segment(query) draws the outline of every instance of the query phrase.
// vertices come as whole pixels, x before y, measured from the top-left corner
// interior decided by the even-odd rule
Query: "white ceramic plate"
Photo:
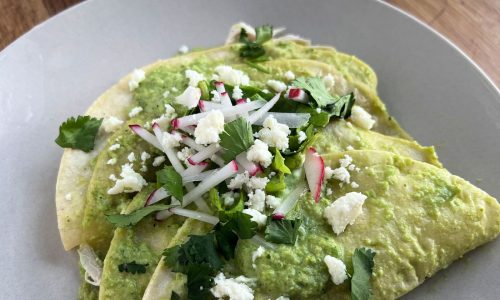
[[[265,23],[288,27],[288,31],[311,39],[315,43],[332,45],[341,50],[355,54],[370,64],[379,75],[379,93],[391,112],[410,133],[423,144],[436,145],[442,161],[449,170],[471,181],[498,198],[500,194],[499,176],[500,171],[500,98],[498,90],[472,62],[442,37],[412,18],[383,3],[372,1],[313,1],[221,0],[161,1],[108,0],[85,2],[36,27],[0,53],[0,171],[0,190],[3,196],[0,202],[0,291],[4,299],[72,299],[76,297],[78,280],[76,255],[63,251],[57,231],[54,199],[54,187],[59,161],[62,151],[53,141],[57,135],[59,124],[69,116],[81,114],[97,96],[132,69],[174,54],[180,45],[199,46],[213,46],[221,44],[230,25],[241,20],[258,25]],[[474,251],[409,294],[405,299],[499,299],[500,242],[496,241]]]

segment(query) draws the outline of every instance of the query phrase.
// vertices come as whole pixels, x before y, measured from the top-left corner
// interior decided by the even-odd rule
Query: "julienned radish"
[[[160,150],[164,150],[163,149],[160,143],[156,137],[151,133],[145,129],[140,125],[136,124],[132,124],[128,126],[134,133],[141,137],[141,138],[155,147]]]
[[[227,179],[237,174],[238,170],[238,166],[235,160],[233,160],[216,172],[211,176],[199,183],[196,187],[186,194],[184,196],[182,200],[182,207],[185,207],[194,201],[201,198],[203,194],[204,194],[217,185]],[[165,219],[172,215],[172,214],[169,210],[159,212],[156,216],[156,219],[161,220]]]
[[[305,172],[310,191],[315,201],[318,203],[325,175],[324,162],[322,158],[312,146],[306,150],[304,165]]]
[[[253,101],[246,103],[240,105],[234,106],[225,107],[220,110],[224,116],[225,119],[239,115],[243,114],[243,113],[258,109],[264,106],[267,102],[260,100],[256,101]],[[183,128],[192,125],[197,125],[199,121],[206,116],[209,112],[201,112],[201,113],[189,115],[180,118],[172,119],[172,125],[174,129],[179,128]]]

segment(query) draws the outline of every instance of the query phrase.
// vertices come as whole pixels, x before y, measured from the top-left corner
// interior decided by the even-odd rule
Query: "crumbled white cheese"
[[[275,209],[276,208],[280,205],[282,200],[279,198],[272,195],[267,195],[266,198],[266,205],[271,208]]]
[[[271,178],[275,176],[276,174],[277,173],[273,171],[269,173],[268,178]]]
[[[178,92],[178,90],[174,85],[171,89],[172,92]]]
[[[367,111],[360,106],[356,105],[354,105],[351,111],[351,115],[349,119],[356,125],[364,129],[369,130],[373,127],[376,121],[373,118]]]
[[[151,121],[152,123],[156,123],[163,129],[167,128],[172,120],[177,116],[175,109],[169,104],[165,104],[165,113],[158,118]]]
[[[141,172],[147,172],[148,169],[146,165],[144,164],[143,164],[140,169]]]
[[[307,137],[306,133],[302,131],[298,131],[298,142],[301,143],[307,139]]]
[[[250,80],[248,76],[243,72],[240,70],[234,69],[230,66],[220,65],[215,68],[215,70],[218,74],[218,80],[234,86],[249,85]]]
[[[71,193],[67,193],[65,196],[65,198],[67,201],[71,201],[72,197],[72,194]]]
[[[352,164],[347,167],[347,168],[349,171],[353,171],[354,170],[356,166]]]
[[[141,153],[141,161],[145,162],[145,161],[151,157],[152,156],[148,153],[144,151]]]
[[[248,193],[248,202],[249,207],[260,212],[263,212],[265,207],[265,201],[266,195],[264,191],[260,189],[255,190],[255,191]]]
[[[167,90],[161,95],[165,98],[166,98],[170,95],[170,91],[168,90]]]
[[[323,77],[323,81],[327,89],[330,90],[334,87],[335,83],[335,79],[331,74],[327,74],[327,75]]]
[[[364,194],[356,192],[350,192],[345,195],[339,198],[327,207],[325,208],[323,216],[327,219],[328,223],[332,226],[333,231],[338,235],[344,231],[347,225],[351,225],[354,224],[355,220],[362,212],[362,206],[367,198]]]
[[[110,174],[110,176],[108,178],[113,181],[117,181],[117,179],[115,175],[114,174]]]
[[[270,180],[266,177],[262,177],[252,176],[246,184],[247,184],[247,188],[253,190],[261,189],[261,190],[265,189],[266,186],[269,181]]]
[[[316,108],[316,112],[318,113],[321,113],[321,108],[317,107],[319,108]]]
[[[223,200],[224,206],[229,207],[233,205],[235,200],[235,193],[233,192],[227,192],[223,194],[222,193],[221,197]]]
[[[111,165],[115,165],[117,161],[117,158],[112,158],[108,160],[106,164]]]
[[[234,100],[238,100],[243,98],[243,93],[241,89],[237,84],[233,89],[232,97]]]
[[[329,195],[327,196],[332,195],[333,191],[331,188],[327,188],[326,193],[326,195]]]
[[[230,189],[241,189],[249,180],[249,175],[248,171],[245,171],[245,172],[237,174],[234,178],[232,178],[227,186]]]
[[[253,290],[246,283],[252,283],[255,281],[242,276],[235,278],[225,278],[224,274],[221,271],[214,279],[214,286],[210,290],[214,297],[221,299],[240,300],[254,300]]]
[[[190,148],[189,147],[185,147],[180,150],[182,151],[177,152],[177,156],[180,161],[184,162],[188,161],[186,160],[193,155],[194,155],[194,151]]]
[[[182,140],[182,136],[177,132],[170,133],[168,132],[163,132],[162,137],[161,143],[164,148],[167,149],[177,147],[180,145],[180,141]]]
[[[136,116],[137,115],[144,110],[143,109],[143,108],[139,106],[132,108],[129,113],[129,117],[131,118]]]
[[[201,97],[201,91],[198,87],[188,86],[184,91],[184,92],[176,97],[175,98],[176,103],[180,104],[190,109],[196,107]]]
[[[104,118],[104,119],[101,126],[105,132],[110,133],[115,131],[125,122],[113,116],[112,116],[110,117]]]
[[[197,87],[199,82],[206,79],[205,78],[204,75],[193,70],[186,70],[185,73],[186,78],[190,79],[189,80],[189,84],[190,86]]]
[[[277,298],[275,299],[277,300],[290,300],[290,298],[285,296],[281,296]]]
[[[178,50],[179,53],[184,54],[188,52],[189,52],[189,47],[186,45],[181,45],[179,49]]]
[[[116,194],[124,192],[126,193],[137,192],[141,191],[143,186],[147,185],[146,180],[139,174],[134,171],[131,164],[122,164],[122,170],[120,174],[121,179],[116,180],[115,185],[106,192],[109,194]]]
[[[256,259],[262,256],[265,252],[265,248],[261,246],[259,246],[252,254],[252,266],[255,270],[256,267],[255,263]]]
[[[128,161],[130,162],[134,162],[136,159],[135,155],[132,151],[127,157]]]
[[[209,112],[206,116],[199,121],[194,133],[196,143],[205,145],[220,142],[219,134],[223,132],[224,128],[224,116],[220,110],[214,110]]]
[[[216,103],[220,103],[221,102],[221,98],[219,92],[218,94],[217,90],[213,90],[210,92],[212,95],[211,101]]]
[[[353,147],[352,145],[348,145],[346,148],[346,150],[350,151],[355,149]]]
[[[354,188],[358,188],[359,186],[359,184],[354,181],[351,183],[351,187]]]
[[[288,126],[284,124],[278,123],[274,116],[270,115],[263,121],[263,128],[259,132],[260,141],[261,140],[269,145],[269,146],[278,148],[280,150],[286,150],[289,146],[289,141],[288,136],[291,132]]]
[[[253,162],[254,162],[258,163],[264,167],[268,167],[272,162],[273,157],[271,153],[268,149],[268,144],[267,144],[263,142],[259,139],[255,139],[254,143],[249,149],[247,152],[247,159]]]
[[[158,156],[154,158],[152,165],[155,167],[156,167],[162,164],[165,160],[165,156]]]
[[[295,79],[295,74],[293,72],[289,70],[290,71],[285,72],[284,77],[288,80],[290,81]]]
[[[111,145],[108,149],[110,150],[108,151],[114,151],[120,148],[122,146],[119,144],[115,144]]]
[[[329,255],[324,256],[324,262],[326,265],[331,276],[331,278],[334,284],[338,285],[342,283],[348,278],[345,265],[341,260],[336,258]]]
[[[248,209],[243,209],[243,211],[242,212],[251,216],[252,216],[251,220],[257,223],[259,226],[260,227],[265,225],[267,220],[267,216],[256,210],[251,208],[246,208]]]
[[[280,81],[276,80],[268,80],[267,82],[267,86],[268,86],[276,92],[282,92],[286,90],[287,88],[286,84]]]
[[[341,167],[337,168],[332,171],[333,173],[333,178],[345,183],[350,183],[350,174],[348,170],[344,167]]]
[[[131,77],[128,83],[129,89],[131,91],[135,90],[139,85],[139,83],[145,79],[145,73],[143,70],[139,69],[136,69],[132,72]]]
[[[351,164],[352,164],[353,159],[352,158],[352,157],[346,154],[345,154],[343,158],[339,160],[341,167],[347,168],[345,167],[347,167]]]
[[[333,169],[332,171],[331,167],[327,166],[326,168],[325,166],[325,179],[328,180],[332,178],[333,176]]]

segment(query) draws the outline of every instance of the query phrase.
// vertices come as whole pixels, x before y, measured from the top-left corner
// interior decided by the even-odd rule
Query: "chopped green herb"
[[[244,203],[246,200],[246,195],[242,190],[239,195],[238,199],[235,199],[235,203],[230,207],[225,207],[223,201],[220,197],[217,188],[212,188],[209,192],[209,199],[211,204],[214,209],[220,213],[221,212],[228,214],[236,212],[240,212],[242,211],[244,207]]]
[[[183,186],[182,177],[172,166],[165,166],[164,169],[160,170],[156,172],[157,182],[158,187],[162,187],[174,197],[178,200],[182,202],[184,194]]]
[[[120,214],[106,215],[107,221],[113,224],[118,227],[123,227],[132,226],[136,224],[144,218],[150,214],[156,212],[169,209],[177,205],[154,204],[139,209],[129,214]]]
[[[231,161],[239,154],[245,151],[250,148],[254,141],[253,135],[252,128],[249,122],[241,117],[237,119],[225,124],[224,127],[224,131],[219,135],[220,139],[220,146],[224,149],[224,153],[222,155],[223,159],[227,162]]]
[[[210,98],[210,94],[208,85],[207,81],[203,80],[198,83],[198,88],[200,88],[201,94],[201,99],[209,100]]]
[[[146,272],[146,266],[147,268],[148,264],[139,264],[134,261],[127,263],[123,263],[119,265],[118,264],[118,268],[119,272],[125,272],[133,274],[141,274]]]
[[[328,91],[323,81],[320,77],[310,77],[306,78],[302,77],[295,80],[292,85],[303,89],[307,91],[319,107],[329,113],[329,115],[341,118],[348,118],[351,113],[351,109],[355,101],[353,93],[340,97],[336,96],[332,96]]]
[[[207,265],[213,272],[213,273],[221,269],[223,265],[223,261],[218,256],[213,232],[205,235],[190,235],[189,239],[186,243],[166,249],[163,253],[164,259],[167,265],[175,272],[179,272],[187,274],[189,265]]]
[[[357,248],[354,252],[352,259],[353,265],[353,276],[351,280],[351,298],[354,300],[368,300],[372,294],[371,277],[374,264],[374,257],[376,254],[373,250],[365,248]]]
[[[255,28],[256,34],[255,41],[250,41],[247,34],[246,30],[242,28],[240,34],[240,42],[244,44],[240,49],[240,57],[245,58],[254,59],[258,59],[265,55],[265,50],[263,44],[271,39],[273,34],[273,27],[270,25],[266,25]]]
[[[98,119],[88,116],[78,116],[77,118],[71,117],[59,126],[59,134],[55,141],[60,146],[64,148],[70,148],[77,149],[88,152],[94,149],[95,138],[102,123],[103,119]]]
[[[213,284],[213,278],[215,275],[212,270],[208,265],[202,264],[199,265],[193,264],[188,267],[186,274],[187,276],[187,286],[188,294],[187,296],[188,300],[198,300],[211,299],[212,293],[211,295],[210,289]],[[172,296],[172,300],[174,299]]]
[[[234,256],[236,245],[239,239],[248,239],[254,236],[257,232],[258,224],[251,220],[251,216],[242,212],[235,212],[230,214],[224,213],[219,213],[221,221],[215,226],[214,230],[219,249],[224,257],[228,260],[235,257]]]
[[[266,193],[275,193],[283,190],[286,189],[286,183],[285,185],[284,175],[282,172],[278,172],[277,176],[272,177],[266,185],[265,190]]]
[[[275,155],[271,165],[273,169],[274,169],[285,174],[291,174],[291,172],[289,168],[285,165],[285,161],[279,150],[276,147],[275,151]]]
[[[294,245],[297,239],[299,229],[302,223],[302,219],[289,219],[275,220],[271,218],[268,218],[267,226],[265,230],[265,239],[270,242],[278,244],[287,244]]]

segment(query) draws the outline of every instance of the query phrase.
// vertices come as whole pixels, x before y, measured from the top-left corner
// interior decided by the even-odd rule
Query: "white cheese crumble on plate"
[[[342,283],[348,278],[345,265],[341,260],[336,258],[329,255],[324,256],[324,262],[327,266],[332,280],[334,284],[338,285]]]
[[[339,198],[325,208],[323,215],[327,222],[331,225],[333,230],[337,235],[343,232],[348,224],[352,225],[355,221],[358,216],[362,213],[362,206],[367,198],[364,194],[356,192],[350,192],[345,195]]]

